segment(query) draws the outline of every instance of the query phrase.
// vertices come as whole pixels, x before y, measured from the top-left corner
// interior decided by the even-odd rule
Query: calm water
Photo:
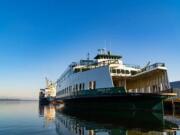
[[[180,123],[180,116],[178,119],[178,115],[170,116],[172,115],[162,116],[161,114],[151,113],[129,112],[121,112],[117,114],[116,112],[97,112],[90,110],[91,111],[76,110],[72,111],[62,109],[62,107],[58,106],[39,106],[38,102],[0,102],[0,135],[176,135],[180,134],[180,130],[178,130]]]

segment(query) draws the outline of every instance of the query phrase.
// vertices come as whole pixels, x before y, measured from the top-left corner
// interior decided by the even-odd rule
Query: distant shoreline
[[[28,100],[22,99],[0,99],[0,101],[39,101],[37,100],[33,99],[35,100],[27,99]]]

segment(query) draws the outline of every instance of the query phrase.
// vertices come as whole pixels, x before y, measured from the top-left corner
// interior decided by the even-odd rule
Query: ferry
[[[176,95],[170,91],[170,82],[169,84],[167,69],[164,63],[155,63],[151,65],[149,63],[144,67],[137,66],[126,64],[124,64],[122,56],[113,54],[111,52],[104,49],[99,49],[97,55],[92,59],[88,58],[84,60],[80,60],[79,62],[72,62],[65,71],[59,78],[56,83],[56,101],[62,101],[67,108],[74,109],[83,108],[88,111],[100,109],[101,110],[117,111],[124,110],[136,110],[159,111],[163,112],[163,100],[171,97]]]

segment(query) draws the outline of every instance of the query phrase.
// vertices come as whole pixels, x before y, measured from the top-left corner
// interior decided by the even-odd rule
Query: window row
[[[70,94],[70,93],[79,91],[84,90],[85,90],[85,83],[79,83],[81,84],[76,84],[72,86],[67,87],[60,91],[58,94],[62,95],[66,94]],[[96,89],[96,81],[89,81],[88,85],[88,89],[91,90]]]
[[[113,73],[122,74],[120,73],[125,74],[129,74],[134,75],[138,72],[136,71],[132,71],[120,69],[111,69],[110,72]]]

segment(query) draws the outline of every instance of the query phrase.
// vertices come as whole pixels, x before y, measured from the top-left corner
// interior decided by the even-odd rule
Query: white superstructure
[[[46,78],[45,77],[46,84],[46,88],[44,89],[40,89],[40,96],[39,94],[40,98],[55,98],[56,96],[56,83],[54,83]]]
[[[143,93],[154,93],[163,91],[169,89],[170,87],[168,79],[167,70],[164,63],[156,63],[152,65],[147,65],[146,67],[142,68],[138,66],[133,66],[124,64],[123,61],[122,56],[116,55],[111,54],[111,52],[107,52],[103,49],[100,49],[99,52],[96,57],[92,60],[86,59],[88,60],[80,60],[80,62],[73,62],[61,76],[57,81],[57,98],[63,98],[61,97],[71,96],[71,94],[77,91],[98,89],[101,88],[124,87],[128,91],[126,92]]]

